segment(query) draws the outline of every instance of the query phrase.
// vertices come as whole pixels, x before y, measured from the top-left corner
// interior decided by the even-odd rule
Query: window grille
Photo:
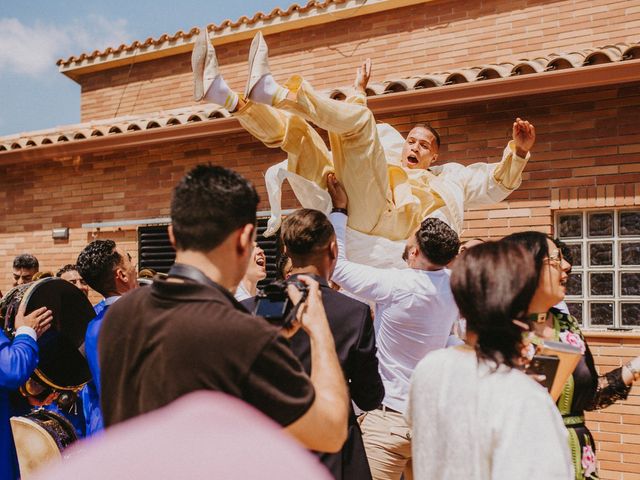
[[[555,212],[555,230],[557,237],[568,245],[572,253],[573,261],[572,272],[568,281],[566,301],[570,311],[585,327],[603,329],[619,329],[640,328],[640,209],[608,209],[606,210],[566,211]]]

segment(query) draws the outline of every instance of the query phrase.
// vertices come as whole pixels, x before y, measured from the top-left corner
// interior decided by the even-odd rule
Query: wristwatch
[[[348,215],[348,212],[346,208],[333,207],[331,213],[343,213],[344,215]]]

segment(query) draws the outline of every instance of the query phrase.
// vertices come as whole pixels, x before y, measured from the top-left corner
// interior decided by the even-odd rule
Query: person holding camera
[[[339,361],[348,384],[351,398],[362,411],[377,409],[384,396],[384,387],[379,373],[375,339],[369,306],[332,289],[329,282],[336,265],[338,250],[334,229],[327,217],[320,210],[300,209],[287,216],[282,225],[280,234],[285,254],[292,262],[288,282],[296,282],[300,275],[308,275],[318,282],[322,296],[322,300],[333,336]],[[347,442],[339,453],[319,455],[321,461],[336,479],[355,480],[371,480],[371,473],[364,448],[361,432],[352,407],[349,413],[349,426]],[[299,331],[290,338],[292,350],[301,361],[307,373],[311,372],[311,338],[303,331]],[[242,302],[248,309],[260,316],[263,304],[271,304],[269,297],[270,287],[266,287],[265,294]]]
[[[219,166],[199,165],[192,169],[175,187],[171,204],[170,240],[176,249],[176,262],[165,279],[156,278],[151,286],[133,291],[114,304],[107,313],[99,341],[103,413],[106,427],[157,409],[192,391],[201,390],[220,391],[239,398],[252,405],[282,426],[308,449],[335,452],[341,449],[347,434],[348,394],[323,307],[318,283],[309,277],[298,277],[308,288],[307,299],[286,334],[290,335],[302,327],[311,339],[311,377],[306,374],[300,362],[291,351],[282,331],[262,318],[250,315],[233,297],[232,293],[244,275],[251,257],[256,233],[256,211],[259,199],[254,187],[238,173]],[[289,293],[295,303],[301,298],[300,292],[291,285]]]

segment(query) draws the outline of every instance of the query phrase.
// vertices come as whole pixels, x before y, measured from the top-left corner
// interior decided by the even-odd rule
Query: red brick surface
[[[514,62],[522,58],[534,58],[552,53],[568,52],[623,42],[637,42],[640,23],[640,9],[633,1],[591,0],[491,0],[480,2],[472,0],[448,0],[431,2],[271,35],[266,37],[270,50],[270,63],[276,79],[283,81],[291,74],[302,73],[319,89],[351,85],[356,65],[367,57],[373,59],[375,81],[439,72],[493,63]],[[133,115],[180,107],[193,103],[189,53],[170,58],[150,61],[87,75],[80,82],[82,86],[82,120],[109,118],[118,115]],[[219,46],[217,50],[221,67],[227,81],[232,88],[242,91],[246,77],[246,65],[250,40]]]
[[[516,116],[526,117],[535,124],[539,136],[532,157],[525,171],[523,184],[507,201],[486,208],[469,211],[466,215],[464,237],[499,237],[518,230],[537,229],[551,233],[553,210],[614,205],[640,206],[639,174],[634,169],[639,159],[631,152],[640,148],[640,88],[639,84],[470,105],[437,111],[403,112],[381,119],[406,132],[414,122],[429,121],[440,131],[443,142],[440,158],[442,162],[457,161],[465,164],[497,160],[510,136],[510,124]],[[266,148],[243,133],[193,143],[174,143],[147,149],[107,155],[90,155],[62,160],[2,166],[0,172],[6,186],[0,194],[0,257],[2,289],[9,289],[11,260],[15,254],[28,250],[38,255],[43,270],[54,270],[75,259],[81,248],[93,238],[113,238],[137,257],[136,227],[108,228],[99,231],[82,229],[82,223],[167,217],[171,188],[188,168],[200,162],[211,161],[236,169],[255,183],[263,199],[260,209],[268,209],[262,176],[266,167],[284,158],[280,151]],[[631,479],[640,474],[640,413],[640,392],[635,386],[629,400],[587,416],[597,439],[603,478]],[[591,338],[590,342],[602,373],[618,366],[628,358],[640,354],[639,338],[609,339]],[[70,241],[51,240],[51,228],[70,226]],[[284,208],[297,206],[288,190],[285,194]]]
[[[637,2],[594,0],[555,1],[535,0],[491,0],[480,2],[450,0],[434,2],[269,36],[272,68],[280,80],[295,72],[304,72],[318,89],[350,84],[355,65],[366,56],[373,57],[376,80],[539,56],[556,51],[572,51],[619,42],[639,41],[640,7]],[[640,83],[459,106],[448,109],[402,112],[382,118],[405,133],[414,122],[430,121],[442,134],[441,162],[455,161],[465,163],[497,160],[510,136],[511,121],[518,115],[533,121],[539,136],[521,187],[503,203],[466,212],[464,237],[496,238],[518,230],[536,229],[551,233],[554,210],[640,205]],[[83,246],[94,238],[113,238],[137,257],[136,227],[83,229],[83,223],[167,217],[172,185],[193,165],[207,160],[233,168],[254,181],[263,199],[260,209],[268,209],[262,176],[266,167],[284,158],[281,152],[265,148],[245,133],[192,142],[176,142],[139,150],[0,166],[0,289],[6,291],[11,283],[11,259],[20,252],[32,252],[40,258],[42,270],[54,270],[74,260]],[[192,105],[188,54],[87,75],[82,81],[82,120],[99,119]],[[640,479],[640,392],[636,386],[628,400],[587,416],[598,441],[602,479]],[[601,373],[640,353],[640,338],[589,337]],[[219,47],[220,62],[231,87],[242,90],[249,40]],[[53,241],[50,229],[65,226],[71,228],[69,241]],[[291,192],[286,190],[284,208],[296,207]]]

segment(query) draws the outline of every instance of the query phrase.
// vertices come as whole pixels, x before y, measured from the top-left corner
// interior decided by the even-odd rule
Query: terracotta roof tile
[[[532,59],[519,59],[513,62],[460,69],[452,72],[441,72],[416,75],[406,78],[398,78],[376,83],[370,83],[366,92],[368,96],[372,96],[428,88],[447,88],[448,84],[478,82],[483,80],[504,78],[519,75],[544,75],[545,71],[564,69],[587,68],[592,65],[640,59],[640,43],[609,45],[599,48],[567,53],[552,53],[546,56]],[[94,137],[113,135],[125,135],[129,132],[169,127],[188,123],[206,121],[230,116],[226,110],[214,104],[192,106],[174,110],[148,114],[143,117],[122,117],[54,128],[46,130],[8,136],[0,138],[0,154],[7,151],[65,142],[86,141]],[[324,92],[330,97],[339,100],[343,100],[352,94],[354,87],[340,87]],[[304,7],[296,5],[289,8],[309,8],[310,2]]]
[[[255,13],[252,17],[242,16],[236,20],[227,19],[218,24],[211,23],[206,26],[210,33],[220,32],[228,28],[234,29],[244,25],[252,26],[259,22],[269,21],[278,17],[285,18],[290,16],[294,13],[306,13],[316,9],[321,10],[328,8],[332,4],[339,5],[347,2],[349,0],[310,0],[306,4],[302,5],[295,3],[291,5],[285,10],[277,7],[267,14],[260,12]],[[154,45],[158,46],[167,42],[171,42],[181,39],[189,39],[197,35],[201,29],[194,27],[187,32],[179,30],[172,35],[165,33],[155,39],[150,37],[142,42],[135,40],[130,45],[122,44],[115,48],[109,47],[102,51],[96,50],[90,53],[83,53],[78,56],[71,56],[65,59],[60,59],[55,63],[59,66],[68,66],[74,63],[106,56],[113,53],[119,53],[125,51],[129,51]]]

